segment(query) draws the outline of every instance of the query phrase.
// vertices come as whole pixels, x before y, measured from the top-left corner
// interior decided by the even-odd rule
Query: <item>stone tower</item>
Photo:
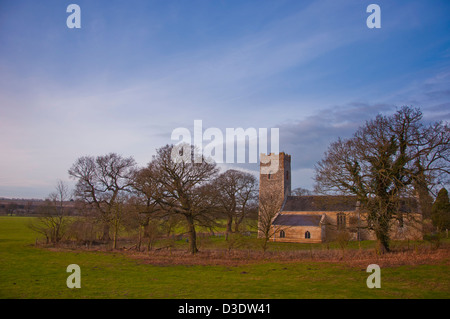
[[[271,153],[268,155],[264,154],[260,154],[260,170],[259,193],[260,199],[269,198],[274,199],[278,202],[283,203],[287,195],[290,195],[291,189],[291,156],[282,152],[278,154]],[[281,209],[281,204],[279,208]]]

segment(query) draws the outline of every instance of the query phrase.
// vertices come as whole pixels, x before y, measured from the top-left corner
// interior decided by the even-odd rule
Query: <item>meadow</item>
[[[0,217],[0,299],[52,299],[67,298],[98,299],[127,298],[140,299],[146,298],[159,299],[246,299],[251,298],[274,299],[325,299],[348,298],[354,299],[421,298],[450,298],[449,243],[446,239],[439,249],[431,249],[426,242],[408,243],[395,243],[394,247],[403,252],[384,259],[374,254],[374,242],[354,243],[347,248],[345,258],[335,245],[315,244],[311,245],[270,243],[268,252],[264,254],[256,250],[256,239],[250,237],[244,248],[230,250],[222,237],[200,244],[200,255],[192,256],[185,253],[183,240],[177,243],[177,249],[171,252],[163,251],[152,253],[134,253],[130,251],[103,251],[83,249],[55,249],[35,246],[36,236],[26,225],[32,217],[5,217]],[[367,264],[379,262],[381,269],[381,289],[369,289],[366,285],[366,280],[369,275],[366,271]],[[69,289],[66,285],[67,274],[66,269],[69,264],[78,264],[81,269],[81,289]],[[357,255],[359,250],[363,257],[352,261],[351,256]]]

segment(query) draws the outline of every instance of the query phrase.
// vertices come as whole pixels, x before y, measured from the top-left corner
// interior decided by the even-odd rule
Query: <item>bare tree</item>
[[[280,225],[273,225],[274,220],[280,211],[280,207],[282,206],[282,198],[281,198],[275,194],[269,193],[259,197],[259,203],[258,228],[258,237],[262,239],[262,247],[264,252],[267,250],[269,241],[275,234],[280,232],[281,230],[285,230],[288,226]]]
[[[250,210],[252,201],[255,201],[257,194],[257,185],[256,178],[252,175],[245,172],[234,170],[228,170],[221,174],[215,179],[213,184],[218,194],[217,199],[220,211],[224,214],[227,219],[226,231],[227,239],[229,234],[232,232],[232,225],[234,220],[235,229],[233,230],[238,233],[239,226]]]
[[[189,235],[189,249],[190,253],[195,254],[198,250],[196,242],[196,234],[195,225],[210,226],[214,222],[213,215],[215,204],[214,197],[214,193],[211,189],[209,184],[217,173],[216,164],[198,155],[194,147],[189,145],[182,145],[177,146],[167,145],[157,150],[157,153],[149,164],[148,168],[151,173],[147,175],[150,184],[158,185],[154,198],[166,215],[180,215],[184,217]]]
[[[6,205],[6,210],[7,214],[11,215],[9,216],[13,216],[13,214],[15,214],[18,209],[18,204],[13,202]]]
[[[153,165],[149,164],[148,166],[135,172],[133,184],[133,191],[134,195],[133,199],[135,210],[137,214],[136,218],[139,222],[138,242],[139,251],[140,249],[141,241],[143,237],[147,237],[149,240],[148,249],[151,247],[153,242],[158,234],[159,219],[161,218],[162,208],[156,200],[159,193],[158,185],[153,177],[156,173]]]
[[[369,227],[375,232],[381,252],[389,251],[389,232],[392,218],[401,218],[401,207],[407,202],[407,198],[417,194],[423,194],[426,188],[422,187],[419,193],[417,186],[426,184],[428,189],[432,188],[434,184],[447,177],[449,172],[449,147],[450,133],[448,125],[443,123],[435,123],[427,126],[422,123],[422,114],[419,109],[403,107],[393,115],[389,116],[378,115],[374,120],[368,121],[365,125],[358,129],[352,138],[345,140],[339,139],[330,145],[324,157],[316,166],[316,191],[324,193],[340,193],[356,195],[361,204],[361,208],[367,212]]]
[[[294,196],[308,196],[313,195],[313,192],[310,190],[300,187],[298,187],[291,191],[291,195]]]
[[[33,201],[29,200],[28,200],[25,205],[24,210],[25,216],[31,216],[33,214],[34,210],[34,208]]]
[[[68,222],[67,216],[69,215],[69,208],[66,206],[71,197],[68,187],[63,181],[58,181],[56,187],[56,191],[50,194],[43,205],[39,208],[40,216],[34,221],[29,224],[29,227],[33,230],[45,236],[47,242],[58,243],[64,236]]]
[[[337,231],[336,240],[336,241],[341,249],[342,253],[342,258],[346,257],[345,256],[345,250],[347,247],[351,239],[351,233],[347,230],[349,229],[340,229]]]
[[[136,167],[135,160],[131,157],[125,158],[115,153],[110,153],[103,156],[99,156],[95,158],[91,156],[86,156],[78,158],[68,172],[71,177],[77,180],[75,194],[79,199],[93,207],[94,207],[103,225],[103,240],[110,240],[110,227],[113,226],[114,248],[117,242],[117,238],[120,222],[124,207],[124,202],[127,198],[127,194],[131,192],[131,188],[133,184],[133,178]]]

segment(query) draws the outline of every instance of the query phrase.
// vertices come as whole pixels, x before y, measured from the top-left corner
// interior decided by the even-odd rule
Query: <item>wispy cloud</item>
[[[411,1],[398,4],[382,0],[383,28],[372,32],[365,25],[365,3],[352,1],[272,1],[201,3],[131,1],[124,4],[117,2],[105,8],[93,2],[79,0],[83,11],[83,28],[77,33],[64,28],[64,5],[57,2],[48,9],[38,2],[9,2],[0,24],[0,146],[0,194],[9,187],[15,191],[23,187],[28,195],[32,185],[40,195],[43,189],[52,190],[55,179],[67,177],[67,170],[77,157],[88,154],[97,155],[112,151],[133,156],[143,165],[150,160],[156,148],[169,143],[172,130],[178,127],[192,128],[194,119],[203,119],[204,128],[217,127],[224,132],[227,127],[280,128],[280,149],[293,155],[293,171],[300,180],[302,175],[311,176],[314,164],[322,155],[330,141],[340,136],[348,136],[365,120],[381,112],[390,112],[397,106],[408,104],[424,107],[427,119],[449,118],[448,103],[450,80],[448,65],[442,60],[448,52],[441,24],[436,23],[444,13],[425,2]],[[34,29],[22,24],[37,15],[46,17]],[[237,166],[255,173],[258,165]],[[410,45],[405,53],[396,51],[403,45]],[[438,49],[442,50],[429,58],[428,53]],[[419,37],[418,30],[425,34]]]

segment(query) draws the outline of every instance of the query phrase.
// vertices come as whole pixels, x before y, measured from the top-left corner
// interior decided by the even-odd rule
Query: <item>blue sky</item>
[[[1,0],[0,9],[0,196],[42,198],[52,191],[57,180],[69,180],[67,171],[77,158],[84,155],[101,155],[112,152],[134,157],[140,165],[145,165],[158,147],[171,142],[171,132],[178,127],[193,129],[194,120],[202,119],[204,127],[233,128],[280,128],[280,149],[292,155],[293,185],[312,189],[314,166],[332,140],[351,135],[357,127],[380,112],[391,113],[399,106],[409,105],[421,108],[427,121],[450,120],[450,2],[445,0],[372,1],[281,1],[210,0],[206,1],[91,1],[43,1]],[[381,29],[370,29],[366,27],[367,7],[372,2],[381,7]],[[81,7],[81,29],[68,29],[66,8],[73,2]],[[257,172],[257,165],[246,165],[244,169]]]

